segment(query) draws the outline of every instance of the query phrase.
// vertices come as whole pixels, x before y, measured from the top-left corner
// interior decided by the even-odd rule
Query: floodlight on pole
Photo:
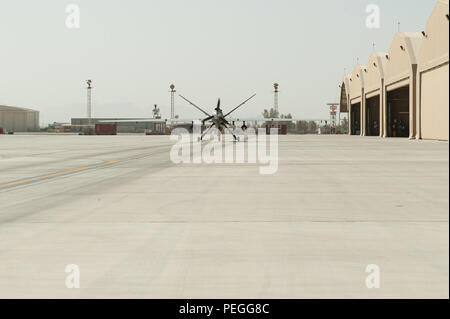
[[[92,113],[92,106],[91,101],[92,93],[91,95],[92,89],[92,80],[87,80],[86,82],[88,86],[87,89],[87,110],[88,126],[91,127]]]
[[[276,112],[278,112],[279,106],[279,85],[278,83],[274,83],[274,108]]]
[[[173,84],[170,85],[171,101],[171,119],[174,119],[175,117],[175,92],[176,94],[175,85]]]

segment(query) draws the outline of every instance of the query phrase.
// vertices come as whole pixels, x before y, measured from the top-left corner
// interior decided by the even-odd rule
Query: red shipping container
[[[269,135],[270,135],[270,130],[273,129],[278,129],[278,135],[287,135],[287,124],[273,124],[271,125],[267,125],[266,128],[266,134]]]
[[[96,123],[95,128],[96,135],[117,135],[117,126],[114,124],[97,124]]]
[[[0,128],[0,134],[5,134],[5,132],[3,128]]]

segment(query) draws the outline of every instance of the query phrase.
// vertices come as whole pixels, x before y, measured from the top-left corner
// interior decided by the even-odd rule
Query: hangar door
[[[351,135],[360,135],[361,133],[361,125],[360,121],[361,117],[361,103],[356,103],[358,104],[352,104],[351,107]]]
[[[410,116],[409,113],[410,102],[409,93],[409,85],[396,89],[387,93],[387,129],[388,137],[403,137],[407,138],[410,134],[409,121]]]
[[[375,97],[370,98],[366,100],[366,135],[369,136],[379,136],[380,134],[380,95],[376,95]]]
[[[439,68],[431,70],[422,74],[421,109],[421,124],[422,138],[426,139],[449,140],[449,63]]]

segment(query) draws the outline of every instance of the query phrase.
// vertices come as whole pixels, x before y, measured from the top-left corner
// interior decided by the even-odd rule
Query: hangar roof
[[[340,112],[344,113],[349,111],[348,110],[348,97],[350,94],[350,79],[351,75],[349,74],[342,77],[341,83],[340,108]]]
[[[364,74],[363,70],[367,67],[366,66],[360,65],[356,65],[351,75],[350,80],[350,98],[353,99],[361,97],[362,93],[362,89],[364,88]]]
[[[437,3],[426,25],[425,34],[419,56],[419,69],[422,71],[439,65],[449,61],[449,22],[448,18],[449,10],[449,0],[439,0]]]
[[[342,77],[341,84],[344,84],[346,86],[347,94],[351,93],[349,92],[350,88],[349,89],[350,83],[351,74],[347,74]]]
[[[385,74],[386,84],[389,84],[408,78],[412,71],[412,66],[417,64],[420,49],[422,42],[423,35],[418,32],[416,33],[402,32],[396,34],[392,42],[388,55],[388,60],[386,66],[386,72]]]
[[[385,75],[385,69],[388,59],[385,57],[389,54],[385,52],[373,52],[369,58],[367,66],[364,71],[365,73],[365,92],[368,93],[381,88],[381,79],[384,79]]]
[[[38,111],[26,108],[18,107],[6,106],[0,105],[0,111],[5,111],[22,112],[38,112]]]

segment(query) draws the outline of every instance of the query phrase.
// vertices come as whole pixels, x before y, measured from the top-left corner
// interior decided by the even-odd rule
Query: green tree
[[[279,118],[279,112],[273,108],[268,109],[270,110],[264,109],[264,112],[262,114],[264,118]]]
[[[302,134],[306,134],[307,132],[307,122],[305,121],[298,121],[296,124],[296,129],[298,133]]]
[[[309,121],[307,126],[307,130],[308,134],[316,134],[317,132],[318,127],[317,126],[316,122],[312,121]]]
[[[279,112],[273,108],[271,108],[269,112],[270,116],[270,118],[279,118]]]
[[[337,129],[338,129],[338,131],[342,134],[348,134],[349,124],[348,120],[349,119],[345,118],[343,119],[342,119],[340,124]]]

